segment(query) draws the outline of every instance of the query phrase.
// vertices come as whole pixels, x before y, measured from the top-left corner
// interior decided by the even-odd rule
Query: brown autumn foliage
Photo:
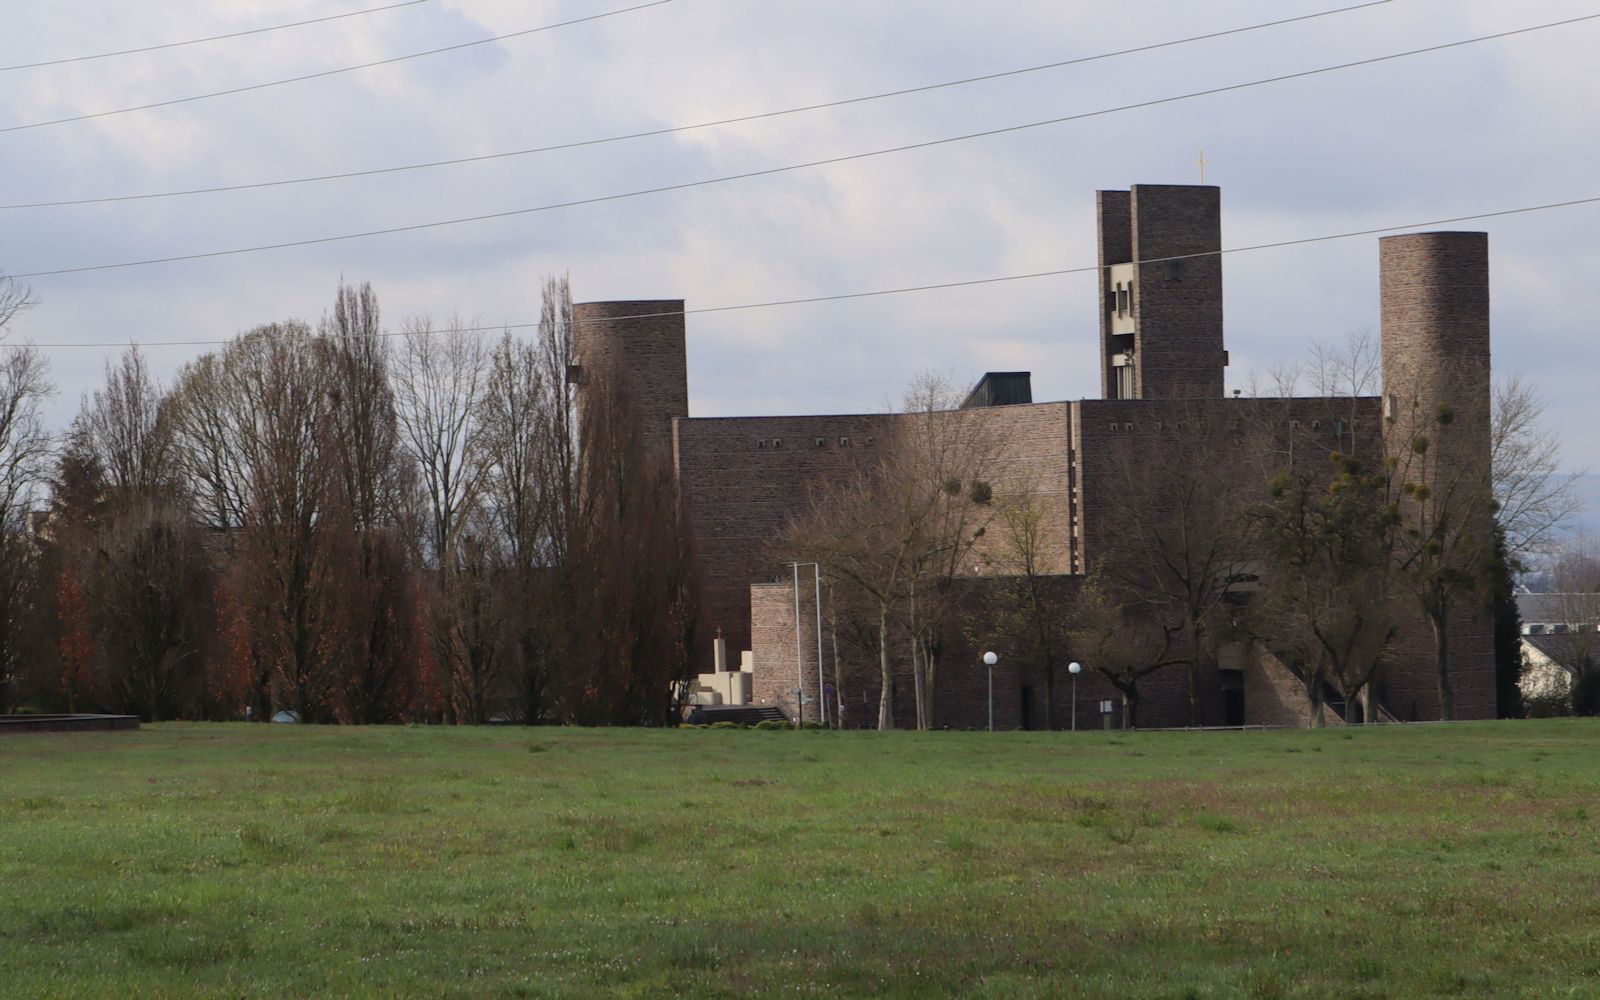
[[[546,285],[545,323],[536,339],[485,341],[474,331],[413,320],[399,346],[384,328],[372,288],[340,285],[332,311],[317,326],[291,320],[257,327],[183,366],[169,387],[156,380],[137,350],[110,365],[59,449],[52,446],[37,413],[49,389],[41,359],[25,348],[0,355],[0,498],[0,709],[128,711],[146,718],[269,719],[288,709],[304,721],[362,724],[405,722],[667,724],[690,663],[698,620],[691,542],[677,515],[670,470],[639,447],[639,429],[624,398],[601,391],[586,418],[581,462],[574,392],[565,377],[571,353],[570,306],[564,281]],[[48,489],[49,512],[33,516]]]

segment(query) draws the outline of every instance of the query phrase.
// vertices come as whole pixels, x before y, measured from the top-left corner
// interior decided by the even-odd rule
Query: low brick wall
[[[121,715],[12,715],[0,717],[0,735],[28,733],[61,732],[117,731],[138,730],[140,723],[138,717]]]

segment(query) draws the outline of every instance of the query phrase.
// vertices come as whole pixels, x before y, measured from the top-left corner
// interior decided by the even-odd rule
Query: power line
[[[0,73],[90,61],[128,55],[145,53],[260,34],[393,10],[426,2],[430,0],[403,0],[386,6],[342,13],[282,24],[239,31],[186,40],[73,57],[69,57],[37,62],[0,66]]]
[[[386,167],[232,185],[221,185],[174,191],[0,205],[0,211],[121,202],[240,191],[355,178],[473,163],[668,135],[780,117],[997,80],[1203,41],[1386,5],[1395,0],[1372,0],[1356,5],[1092,55],[931,84],[765,112],[723,118],[715,120],[545,146]]]
[[[734,181],[777,175],[810,168],[850,162],[1006,134],[1235,91],[1408,57],[1600,18],[1600,13],[1340,64],[1093,111],[864,152],[710,178],[517,209],[346,234],[106,264],[79,266],[14,274],[13,278],[26,279],[130,268],[239,255],[384,236],[521,216],[567,208],[626,200],[644,196],[700,188]]]
[[[651,0],[646,3],[533,28],[371,62],[245,86],[145,104],[0,128],[0,133],[8,133],[62,124],[77,122],[166,107],[244,93],[398,63],[428,56],[457,51],[487,44],[630,13],[669,3],[674,0]]]
[[[882,289],[628,315],[627,320],[681,317],[864,299],[1093,273],[1116,265],[1094,265]],[[1232,247],[1220,250],[1150,259],[1140,263],[1155,264],[1277,249],[1476,221],[1568,208],[1600,204],[1600,196],[1589,197],[1438,219]],[[444,332],[485,333],[538,328],[539,322],[527,322],[456,328]],[[230,340],[139,341],[129,345],[143,347],[185,347],[222,346]],[[123,347],[122,343],[38,343],[31,346],[41,349],[93,348]],[[406,336],[405,331],[382,333],[389,338]],[[573,320],[581,326],[585,321]],[[591,322],[611,322],[607,319]]]

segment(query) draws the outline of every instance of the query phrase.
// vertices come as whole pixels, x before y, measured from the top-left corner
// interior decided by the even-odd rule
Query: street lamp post
[[[820,564],[815,562],[805,563],[795,561],[792,565],[794,573],[795,610],[796,624],[797,696],[796,729],[800,728],[803,723],[804,705],[804,675],[801,631],[802,627],[801,614],[800,577],[799,570],[803,565],[813,568],[815,584],[816,604],[816,631],[819,720],[825,727],[828,722],[827,702],[824,677]]]
[[[1074,661],[1069,664],[1068,669],[1072,677],[1072,720],[1071,725],[1072,731],[1076,731],[1076,684],[1077,678],[1082,669],[1082,665],[1078,662]]]
[[[998,661],[998,655],[992,651],[988,651],[983,654],[982,659],[988,669],[988,728],[991,734],[994,730],[994,706],[993,667]]]

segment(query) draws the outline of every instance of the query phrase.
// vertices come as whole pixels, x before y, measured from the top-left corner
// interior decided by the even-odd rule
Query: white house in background
[[[1600,667],[1600,593],[1560,593],[1556,594],[1523,594],[1516,597],[1522,624],[1522,645],[1526,666],[1519,685],[1525,701],[1546,703],[1569,696],[1573,682],[1580,669]]]

